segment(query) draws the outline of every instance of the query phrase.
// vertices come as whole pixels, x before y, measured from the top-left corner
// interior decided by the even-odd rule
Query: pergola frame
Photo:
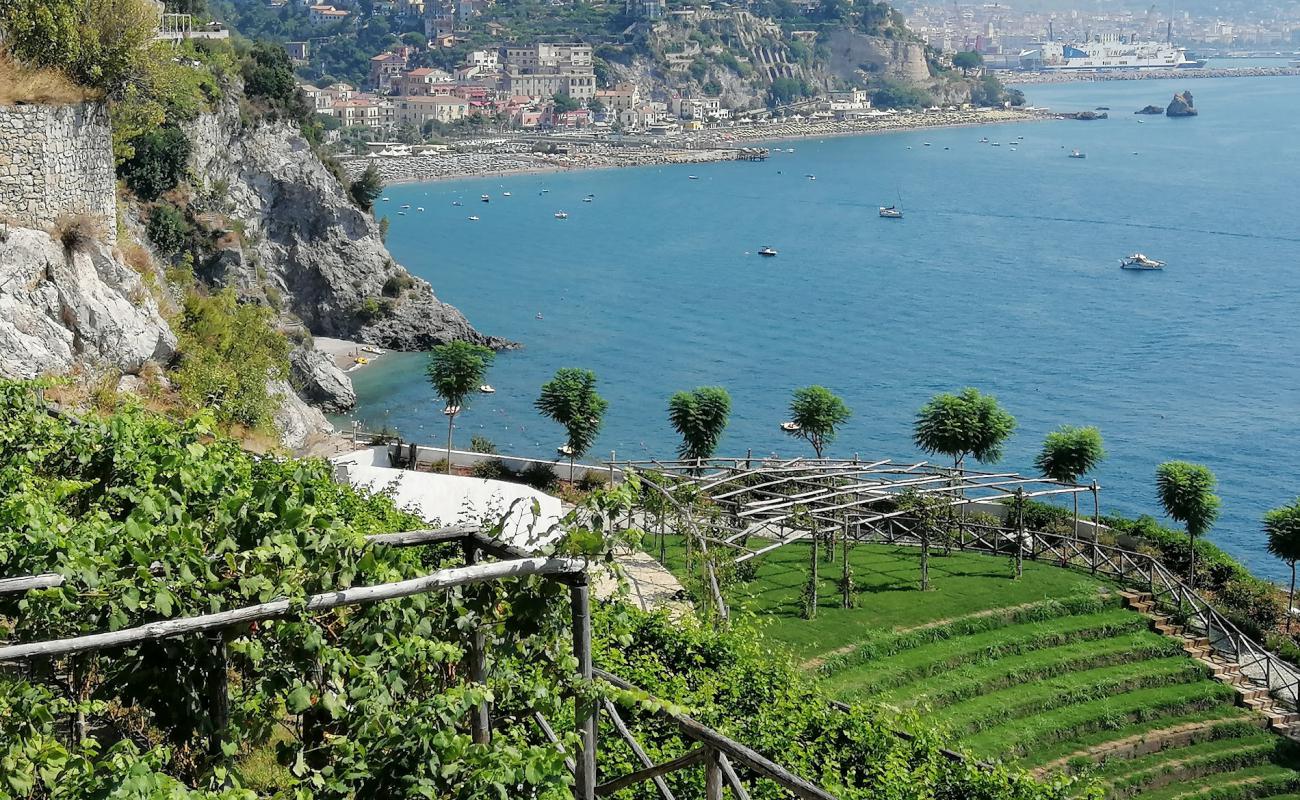
[[[0,666],[120,647],[144,641],[203,634],[220,643],[219,658],[226,658],[222,630],[251,622],[289,617],[297,613],[353,606],[446,590],[459,586],[533,575],[559,581],[569,586],[573,649],[580,678],[589,683],[598,680],[624,690],[636,688],[613,674],[595,668],[592,659],[592,632],[588,564],[585,559],[540,556],[494,538],[475,526],[458,526],[367,536],[368,543],[399,548],[458,541],[464,548],[466,566],[440,570],[421,577],[371,586],[352,587],[313,595],[298,603],[279,600],[214,613],[152,622],[121,630],[38,642],[0,645]],[[591,800],[649,780],[662,800],[676,800],[662,775],[703,764],[707,799],[722,800],[724,785],[742,800],[750,796],[734,764],[743,768],[748,776],[769,780],[800,800],[835,800],[834,796],[746,746],[686,716],[663,707],[652,713],[673,723],[686,740],[697,745],[682,756],[660,764],[653,764],[612,701],[575,697],[575,728],[580,740],[580,751],[564,759],[574,779],[574,798]],[[643,768],[603,782],[597,768],[599,715],[603,713],[636,756]],[[56,572],[0,579],[0,596],[61,587],[66,580]],[[483,685],[489,678],[486,636],[477,630],[470,635],[466,666],[469,681]],[[486,745],[492,737],[491,708],[484,702],[470,712],[469,726],[473,742]],[[533,720],[544,737],[563,753],[559,736],[539,712]],[[226,670],[218,669],[205,691],[227,698]],[[218,732],[228,720],[213,720]],[[483,562],[483,555],[495,556],[499,561]],[[219,745],[219,734],[214,734],[213,746]]]
[[[926,462],[871,461],[824,459],[777,460],[744,458],[716,458],[704,460],[656,460],[616,462],[613,466],[642,473],[655,472],[666,475],[674,485],[691,484],[722,510],[730,521],[723,536],[707,539],[740,550],[735,559],[739,564],[799,539],[844,529],[854,539],[886,522],[907,517],[912,512],[897,508],[897,501],[908,493],[932,497],[940,507],[956,509],[1008,501],[1092,493],[1094,501],[1094,523],[1099,522],[1099,485],[1068,483],[1040,477],[1027,477],[1011,472],[995,473],[955,469]],[[776,541],[755,551],[736,543],[763,531]]]

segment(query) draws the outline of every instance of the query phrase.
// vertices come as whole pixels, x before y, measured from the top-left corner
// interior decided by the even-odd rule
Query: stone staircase
[[[1157,609],[1153,595],[1147,592],[1121,591],[1125,606],[1151,618],[1153,631],[1180,641],[1185,652],[1193,658],[1208,667],[1214,679],[1236,689],[1238,705],[1257,711],[1268,720],[1268,727],[1275,732],[1300,743],[1300,716],[1271,695],[1267,687],[1246,675],[1231,655],[1215,651],[1209,639],[1177,623]]]

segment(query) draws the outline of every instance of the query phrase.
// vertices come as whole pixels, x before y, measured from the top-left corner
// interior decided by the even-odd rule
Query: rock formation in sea
[[[1165,113],[1165,109],[1155,105],[1148,105],[1143,108],[1133,113],[1143,115],[1161,115]]]
[[[198,180],[211,190],[221,190],[227,216],[243,224],[243,235],[203,268],[204,278],[221,285],[235,285],[241,292],[272,287],[283,309],[299,317],[312,333],[356,340],[398,350],[422,350],[457,338],[499,349],[511,348],[515,343],[478,333],[457,309],[438,300],[428,283],[409,274],[386,250],[375,218],[354,206],[339,180],[321,163],[296,127],[282,123],[242,124],[235,103],[226,101],[216,113],[203,115],[186,130],[192,143],[192,167]]]
[[[1174,95],[1173,99],[1166,109],[1165,114],[1169,117],[1190,117],[1198,115],[1198,111],[1194,108],[1192,95],[1188,90]]]

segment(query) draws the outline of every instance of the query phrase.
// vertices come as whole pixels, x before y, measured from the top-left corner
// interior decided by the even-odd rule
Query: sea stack
[[[1133,113],[1143,115],[1161,115],[1165,113],[1165,110],[1156,105],[1148,105],[1143,108]]]
[[[1175,95],[1165,112],[1168,117],[1188,117],[1197,116],[1198,112],[1193,105],[1193,99],[1190,91],[1184,91]]]

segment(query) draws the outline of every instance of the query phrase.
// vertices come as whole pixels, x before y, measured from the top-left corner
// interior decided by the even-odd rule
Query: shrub
[[[382,289],[383,296],[395,298],[399,296],[406,290],[412,288],[415,284],[414,280],[409,274],[403,273],[399,273],[389,277],[385,282]],[[385,216],[384,220],[386,223],[387,219]]]
[[[268,307],[238,303],[232,288],[208,297],[192,293],[185,299],[178,330],[179,365],[173,375],[183,399],[194,408],[213,408],[220,422],[238,424],[261,430],[270,430],[276,403],[269,390],[269,381],[286,379],[288,374],[288,344],[284,336],[272,327],[273,313]]]
[[[150,214],[147,226],[147,233],[157,252],[164,257],[170,257],[176,254],[185,244],[190,233],[190,227],[183,213],[171,203],[163,202],[153,208]]]
[[[534,463],[520,473],[518,478],[521,483],[542,491],[552,490],[559,482],[558,476],[549,465],[542,463]]]
[[[493,441],[485,437],[478,435],[471,437],[470,451],[476,453],[497,455],[498,451]]]
[[[53,227],[52,234],[64,247],[68,251],[75,251],[95,241],[101,240],[104,234],[103,225],[100,221],[90,215],[77,213],[60,215],[56,220]]]
[[[354,313],[363,324],[368,324],[387,317],[391,315],[396,307],[394,301],[389,298],[375,298],[371,297],[364,300],[356,306]]]
[[[602,488],[606,485],[608,476],[597,471],[593,470],[587,470],[577,482],[578,487],[585,491],[591,491]]]
[[[119,167],[119,173],[133,193],[143,200],[152,201],[176,186],[186,174],[191,145],[183,131],[172,125],[166,125],[160,128],[148,131],[128,142],[133,154]]]
[[[113,95],[118,93],[138,70],[141,54],[152,39],[157,27],[156,11],[148,0],[8,0],[0,5],[0,27],[4,28],[6,44],[17,60],[30,65],[61,70],[78,84]]]
[[[509,472],[500,459],[494,458],[477,462],[471,467],[470,472],[472,476],[479,478],[491,480],[501,480],[506,478]]]
[[[372,162],[368,164],[364,172],[348,185],[348,194],[355,205],[364,211],[369,212],[373,209],[374,203],[382,193],[384,186],[376,165]]]

